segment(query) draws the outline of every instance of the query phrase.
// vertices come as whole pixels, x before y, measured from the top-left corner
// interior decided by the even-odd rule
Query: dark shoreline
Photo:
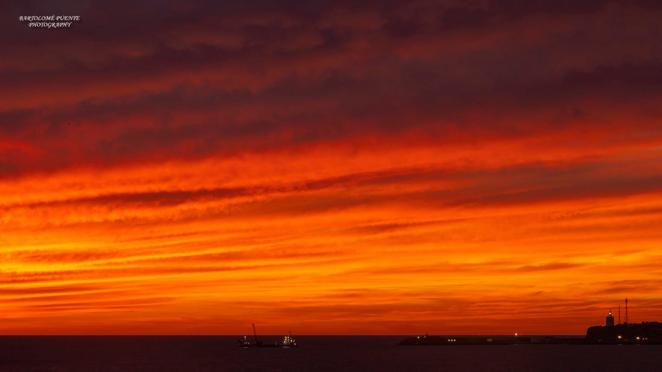
[[[553,344],[558,345],[612,345],[617,343],[597,342],[581,336],[539,335],[531,336],[480,335],[447,335],[443,336],[419,336],[406,338],[400,341],[398,345],[411,346],[440,345],[444,346],[467,345],[522,345],[526,344],[537,345]]]

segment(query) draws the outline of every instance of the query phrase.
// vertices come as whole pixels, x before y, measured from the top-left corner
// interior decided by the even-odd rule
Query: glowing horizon
[[[420,334],[427,333],[582,334],[629,297],[631,322],[662,319],[662,115],[662,59],[657,26],[662,8],[646,1],[626,6],[609,0],[593,6],[534,7],[516,10],[496,1],[486,8],[455,2],[414,1],[401,4],[270,5],[269,1],[252,8],[219,4],[201,7],[178,0],[157,12],[144,4],[104,6],[87,7],[72,0],[62,14],[80,14],[82,21],[68,30],[34,31],[14,21],[1,21],[0,39],[7,56],[0,65],[0,334],[247,334],[254,322],[261,334]],[[0,9],[13,17],[43,11],[20,5]]]

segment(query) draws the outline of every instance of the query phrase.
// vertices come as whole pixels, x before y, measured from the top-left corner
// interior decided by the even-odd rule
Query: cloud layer
[[[164,4],[145,1],[98,4],[76,0],[47,5],[30,2],[0,6],[5,18],[0,24],[0,257],[0,333],[245,333],[252,322],[263,323],[264,332],[327,333],[506,332],[581,333],[624,297],[631,298],[634,320],[652,320],[662,313],[660,227],[662,220],[662,36],[659,25],[662,8],[655,1],[366,1],[259,1],[251,2],[173,1]],[[17,20],[19,15],[78,14],[83,21],[63,30],[30,29]]]

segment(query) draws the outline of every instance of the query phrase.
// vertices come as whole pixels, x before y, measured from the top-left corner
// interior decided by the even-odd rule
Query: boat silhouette
[[[252,327],[253,331],[253,335],[252,339],[246,336],[244,336],[238,340],[239,346],[242,348],[250,348],[254,347],[267,348],[292,348],[298,346],[295,338],[291,334],[284,336],[281,341],[275,341],[272,343],[266,343],[261,340],[257,335],[255,324],[253,322]]]

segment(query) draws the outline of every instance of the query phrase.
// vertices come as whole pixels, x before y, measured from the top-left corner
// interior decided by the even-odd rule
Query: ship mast
[[[252,323],[253,335],[254,337],[254,341],[257,345],[258,341],[257,335],[256,332],[256,328],[254,323]]]

